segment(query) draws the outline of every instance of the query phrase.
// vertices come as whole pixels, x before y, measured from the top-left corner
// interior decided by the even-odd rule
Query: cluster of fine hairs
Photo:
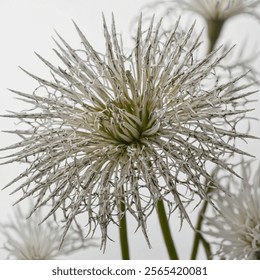
[[[128,212],[136,221],[136,227],[141,229],[149,245],[149,238],[147,232],[147,222],[149,217],[157,208],[158,203],[163,202],[168,206],[168,214],[179,211],[181,225],[184,219],[193,227],[186,207],[197,198],[201,201],[211,201],[207,186],[219,190],[226,191],[211,175],[211,171],[214,166],[235,175],[230,158],[235,154],[248,155],[247,151],[243,151],[235,145],[238,138],[243,140],[254,137],[236,128],[237,124],[246,117],[246,113],[252,109],[247,106],[251,95],[256,92],[252,81],[246,72],[239,72],[224,63],[230,52],[219,48],[213,49],[215,41],[211,44],[212,50],[202,58],[198,54],[201,44],[201,34],[196,35],[194,23],[186,32],[182,29],[179,19],[167,32],[161,27],[162,19],[157,22],[153,16],[146,28],[140,15],[138,22],[132,50],[127,52],[119,39],[114,18],[110,29],[103,17],[105,53],[97,52],[74,22],[75,27],[83,47],[79,50],[72,47],[58,33],[55,52],[61,62],[61,66],[55,66],[37,53],[38,58],[51,70],[52,79],[45,79],[24,70],[31,77],[40,84],[32,93],[10,90],[23,101],[31,105],[31,109],[24,112],[16,112],[3,116],[18,119],[23,127],[14,131],[8,131],[19,136],[22,140],[0,150],[11,152],[2,158],[4,165],[20,161],[28,167],[5,187],[13,188],[12,193],[21,192],[21,196],[17,203],[32,196],[34,203],[29,216],[35,216],[34,212],[46,205],[51,205],[50,210],[41,221],[49,219],[59,211],[63,214],[64,229],[60,242],[64,239],[72,223],[83,213],[88,234],[93,234],[98,226],[102,233],[101,247],[105,247],[108,236],[108,225],[119,224]],[[214,15],[213,6],[228,17],[251,10],[257,1],[252,1],[244,11],[239,3],[232,10],[221,1],[197,1],[188,1],[172,1],[200,14],[206,13],[211,20]],[[223,23],[227,18],[219,18]]]

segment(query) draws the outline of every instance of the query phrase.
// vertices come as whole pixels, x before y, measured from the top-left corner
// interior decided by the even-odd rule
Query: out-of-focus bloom
[[[215,20],[224,21],[234,16],[242,14],[248,14],[260,19],[259,14],[256,9],[260,2],[259,0],[171,0],[174,2],[181,8],[195,12],[199,14],[207,20]]]
[[[208,233],[218,240],[219,249],[217,253],[221,258],[228,259],[260,259],[260,166],[256,173],[253,182],[250,182],[252,178],[250,169],[251,165],[243,163],[242,165],[243,171],[243,182],[238,191],[237,184],[235,189],[239,192],[231,192],[231,196],[227,195],[223,196],[219,195],[213,200],[219,211],[219,213],[215,212],[215,215],[206,219],[211,229]]]
[[[104,31],[106,50],[104,55],[94,50],[77,26],[76,27],[83,44],[83,50],[74,50],[64,39],[59,36],[63,46],[57,43],[59,51],[54,50],[66,67],[56,67],[38,55],[41,60],[52,70],[54,81],[48,81],[26,72],[40,83],[40,87],[31,94],[14,91],[21,99],[33,105],[32,111],[14,113],[6,116],[19,119],[24,125],[28,124],[30,128],[10,131],[22,137],[22,141],[1,150],[16,150],[5,163],[28,162],[30,166],[7,186],[20,182],[20,186],[13,191],[25,190],[21,200],[33,194],[39,196],[34,209],[43,206],[48,200],[53,202],[52,214],[59,208],[63,209],[67,221],[66,231],[77,215],[83,212],[88,218],[88,225],[91,231],[100,225],[103,238],[103,246],[107,236],[107,227],[112,222],[117,224],[125,213],[120,206],[124,202],[126,211],[134,217],[146,236],[146,220],[161,199],[168,203],[170,213],[176,208],[180,210],[181,218],[189,219],[185,209],[186,203],[192,201],[195,194],[199,195],[202,199],[206,196],[202,178],[211,179],[206,167],[210,162],[232,171],[225,162],[231,153],[244,153],[234,147],[234,139],[239,138],[248,138],[248,135],[236,131],[236,123],[242,118],[247,110],[239,106],[246,103],[246,97],[252,93],[249,83],[243,82],[243,76],[228,77],[223,80],[217,74],[220,61],[227,54],[212,53],[202,60],[196,59],[196,52],[200,45],[199,37],[192,43],[190,39],[194,26],[186,33],[179,34],[177,22],[171,33],[165,33],[160,22],[155,26],[153,20],[146,31],[142,30],[142,21],[140,17],[134,48],[130,54],[126,54],[118,39],[114,20],[110,33],[104,19]]]
[[[260,4],[260,0],[173,0],[169,1],[158,1],[151,4],[146,7],[151,8],[162,7],[163,11],[163,15],[177,16],[181,12],[186,11],[193,12],[202,16],[206,20],[208,32],[209,40],[209,51],[213,50],[217,40],[221,34],[222,28],[226,20],[238,15],[245,14],[252,16],[260,20],[260,13],[258,8]]]
[[[71,227],[66,236],[62,244],[61,243],[63,231],[56,223],[56,222],[50,219],[44,223],[40,224],[42,220],[40,210],[37,210],[35,214],[31,218],[27,219],[25,214],[21,210],[19,206],[15,208],[15,219],[7,223],[0,224],[0,232],[2,232],[6,240],[2,248],[8,253],[8,257],[20,260],[44,260],[61,258],[82,249],[85,249],[91,246],[97,246],[94,242],[84,238],[81,229],[78,227]]]

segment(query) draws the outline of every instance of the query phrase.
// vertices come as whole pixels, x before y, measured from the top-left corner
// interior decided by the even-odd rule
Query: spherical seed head
[[[79,28],[75,25],[83,44],[84,50],[75,50],[62,38],[58,35],[64,46],[57,43],[58,48],[55,52],[65,65],[66,69],[56,67],[38,55],[41,60],[51,69],[55,81],[48,81],[26,72],[40,83],[40,94],[36,91],[32,94],[16,92],[21,98],[35,106],[35,111],[27,114],[19,113],[12,115],[32,127],[28,130],[17,130],[16,133],[23,138],[21,142],[6,149],[19,149],[6,163],[25,160],[31,165],[7,186],[21,180],[21,184],[15,191],[24,189],[23,199],[33,194],[38,196],[35,209],[50,201],[54,204],[49,216],[59,208],[63,209],[67,226],[65,232],[77,215],[85,212],[88,216],[89,228],[100,226],[104,244],[107,237],[107,227],[112,222],[117,223],[125,213],[120,205],[124,202],[126,211],[135,217],[146,237],[146,221],[161,198],[167,202],[171,212],[178,207],[182,218],[189,220],[184,204],[192,201],[195,193],[202,198],[206,197],[203,179],[211,180],[205,165],[211,162],[231,171],[225,161],[231,152],[244,153],[234,147],[232,141],[238,137],[244,138],[249,136],[236,132],[236,124],[245,111],[239,110],[240,102],[244,103],[244,98],[251,93],[248,89],[249,84],[242,84],[243,77],[228,78],[224,83],[217,73],[217,68],[221,60],[226,54],[212,53],[203,60],[196,59],[196,52],[200,45],[199,36],[193,43],[191,36],[194,26],[186,33],[178,33],[178,21],[170,33],[166,33],[161,30],[161,21],[156,26],[153,19],[146,31],[142,30],[142,21],[140,17],[135,40],[135,45],[130,55],[126,55],[123,48],[119,42],[114,21],[110,33],[104,19],[104,30],[106,51],[103,55],[94,50]]]
[[[236,192],[231,192],[231,195],[226,195],[224,196],[220,195],[215,197],[214,202],[219,210],[211,217],[207,218],[207,222],[211,229],[206,232],[214,237],[214,242],[219,245],[219,249],[217,253],[221,258],[228,259],[259,259],[260,245],[260,167],[253,177],[251,174],[252,163],[250,164],[244,162],[242,163],[243,173],[243,184],[236,188]]]

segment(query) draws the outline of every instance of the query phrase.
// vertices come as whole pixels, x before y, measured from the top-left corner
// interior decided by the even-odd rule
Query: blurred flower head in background
[[[90,231],[101,226],[103,246],[107,237],[107,227],[112,222],[117,224],[127,210],[136,220],[138,227],[141,227],[147,239],[146,222],[159,200],[164,200],[168,205],[170,213],[179,208],[181,221],[185,218],[190,222],[185,207],[197,195],[202,199],[207,197],[202,179],[212,180],[207,170],[207,165],[211,163],[233,172],[225,160],[233,153],[244,154],[233,145],[236,138],[247,139],[248,135],[236,131],[236,124],[244,117],[246,97],[252,93],[251,85],[244,80],[244,75],[236,75],[232,78],[228,75],[223,79],[218,73],[220,62],[228,53],[214,52],[200,60],[195,57],[200,44],[200,36],[194,41],[190,40],[194,26],[186,33],[180,31],[178,21],[169,34],[161,28],[161,22],[155,25],[152,19],[148,28],[143,30],[140,17],[132,53],[126,54],[118,37],[113,19],[110,33],[104,19],[104,30],[106,51],[104,55],[95,50],[75,24],[77,31],[82,41],[83,49],[75,50],[59,35],[62,44],[57,42],[58,50],[54,50],[66,67],[56,67],[38,55],[41,60],[49,67],[53,75],[53,81],[48,81],[26,71],[29,75],[39,82],[39,87],[32,93],[14,92],[24,101],[32,105],[32,111],[14,113],[6,116],[16,118],[29,128],[12,131],[22,138],[21,142],[1,150],[12,150],[5,163],[20,162],[27,162],[29,167],[6,187],[18,182],[21,184],[13,191],[23,190],[24,194],[19,201],[33,195],[38,197],[34,207],[36,209],[51,201],[53,207],[46,218],[61,208],[66,218],[65,233],[77,215],[87,212]]]
[[[252,169],[251,171],[252,163],[241,162],[243,179],[242,184],[238,187],[237,181],[235,184],[235,191],[231,191],[229,195],[219,195],[215,197],[214,202],[219,210],[219,214],[217,211],[213,216],[206,218],[207,224],[210,228],[206,233],[214,237],[219,248],[217,255],[224,259],[260,259],[260,165],[254,176],[251,175]],[[229,189],[233,189],[228,185]],[[230,185],[232,184],[230,180]]]
[[[42,224],[42,214],[40,209],[36,211],[36,212],[32,217],[28,218],[19,206],[15,206],[15,219],[7,223],[0,223],[0,231],[4,236],[6,240],[2,247],[7,253],[9,258],[21,260],[48,260],[62,258],[67,255],[73,254],[77,251],[85,249],[91,246],[97,246],[94,242],[84,237],[80,228],[78,227],[71,227],[62,244],[61,245],[62,235],[62,231],[55,221],[50,219]]]
[[[224,21],[234,16],[242,14],[248,14],[257,18],[260,19],[260,16],[256,9],[256,7],[260,4],[260,0],[171,0],[174,2],[181,8],[195,12],[199,14],[207,20],[215,20]]]
[[[162,8],[162,16],[169,16],[172,20],[172,17],[177,16],[183,16],[184,11],[190,12],[201,16],[206,22],[209,40],[209,52],[213,50],[215,46],[216,42],[219,38],[225,22],[229,19],[242,14],[247,15],[254,17],[260,21],[260,0],[172,0],[170,1],[157,1],[151,4],[144,6],[149,10],[157,8]]]

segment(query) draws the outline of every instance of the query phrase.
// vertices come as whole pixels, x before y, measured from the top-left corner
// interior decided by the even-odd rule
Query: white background
[[[41,280],[84,279],[102,280],[105,279],[145,280],[158,278],[162,280],[174,279],[178,280],[183,279],[188,279],[199,280],[204,279],[208,280],[231,279],[246,279],[255,280],[259,279],[258,268],[258,262],[254,261],[246,261],[241,266],[241,261],[195,261],[180,261],[176,262],[170,261],[161,261],[155,260],[149,261],[145,260],[131,261],[132,262],[109,260],[105,262],[96,260],[86,261],[75,260],[43,261],[17,261],[5,262],[0,260],[1,274],[7,276],[8,279],[33,280],[37,278],[37,280]],[[177,275],[179,271],[178,267],[183,268],[183,272],[187,271],[187,268],[201,267],[203,274],[206,268],[207,275]],[[109,266],[111,273],[124,273],[124,276],[104,275],[87,275],[85,271],[85,277],[82,270],[95,268],[96,273],[101,270],[105,270],[105,274]],[[175,266],[176,275],[164,273],[166,275],[158,274],[152,275],[152,273],[169,271]],[[60,275],[62,273],[67,273],[71,271],[73,276]],[[53,270],[57,271],[59,267],[59,275],[53,275]],[[83,275],[75,275],[75,271]],[[135,276],[133,276],[133,268],[135,271]],[[150,275],[145,275],[148,271],[149,270]]]
[[[56,47],[50,36],[55,36],[54,28],[75,48],[80,47],[80,40],[76,33],[71,20],[75,20],[95,48],[99,50],[104,50],[101,12],[103,12],[110,23],[110,13],[114,12],[118,32],[123,34],[126,46],[129,41],[133,19],[138,15],[142,6],[146,3],[150,3],[154,1],[133,0],[0,0],[0,34],[1,38],[0,45],[0,114],[4,114],[6,110],[17,111],[24,109],[24,104],[14,99],[14,95],[6,89],[9,88],[31,93],[38,84],[30,78],[17,67],[20,66],[41,77],[50,77],[48,69],[38,60],[34,53],[36,51],[54,64],[59,62],[51,48]],[[221,41],[237,44],[237,48],[241,48],[243,43],[247,41],[245,55],[252,55],[260,50],[259,44],[260,32],[260,24],[257,20],[241,16],[233,19],[226,24]],[[129,236],[132,259],[167,259],[167,254],[162,239],[156,215],[148,223],[148,231],[153,249],[149,249],[140,230],[136,234],[134,225],[130,220],[129,229]],[[104,255],[97,247],[73,255],[69,258],[82,259],[120,259],[120,249],[118,239],[118,231],[117,227],[112,227],[109,234],[113,236],[115,242],[108,242],[107,250]],[[182,259],[189,259],[192,237],[192,231],[185,223],[180,233],[177,215],[172,217],[170,222],[179,254]],[[10,188],[0,192],[0,222],[5,222],[12,213],[12,204],[19,195],[9,196]],[[22,170],[21,166],[15,164],[7,166],[0,166],[0,189]],[[260,159],[260,148],[259,141],[249,139],[248,144],[242,143],[240,147]],[[0,147],[3,147],[17,140],[16,136],[0,133]],[[0,130],[15,129],[14,120],[0,118]],[[250,116],[258,118],[260,114],[259,93],[254,95],[258,101],[253,105],[256,109]],[[255,121],[251,123],[251,130],[254,135],[260,136],[260,123]],[[260,69],[260,60],[256,57],[254,66]],[[7,253],[0,249],[0,259],[4,259]],[[199,20],[197,26],[202,27],[203,21]],[[196,211],[190,215],[196,218]],[[204,254],[200,253],[200,258],[204,259]],[[0,235],[0,247],[3,241]]]

